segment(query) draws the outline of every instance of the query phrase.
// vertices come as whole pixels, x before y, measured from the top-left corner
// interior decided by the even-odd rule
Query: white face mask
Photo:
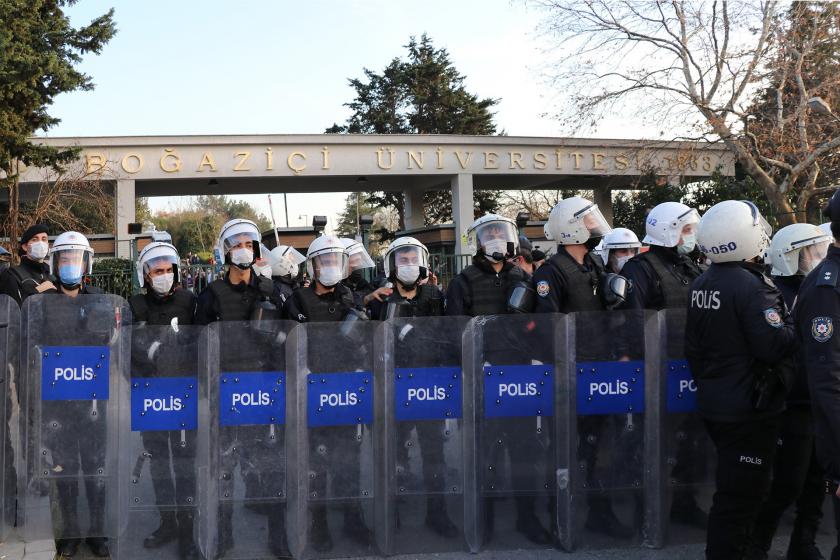
[[[342,279],[342,270],[338,267],[326,267],[318,270],[317,279],[321,284],[327,287],[332,287],[339,283]]]
[[[40,241],[30,243],[29,249],[27,255],[30,259],[38,261],[43,260],[46,256],[48,252],[49,248],[48,242]]]
[[[626,255],[619,257],[615,257],[614,262],[615,272],[618,273],[622,270],[624,265],[634,256],[632,255]]]
[[[252,264],[254,259],[254,252],[245,248],[237,248],[230,251],[231,261],[233,264],[242,268],[246,268]]]
[[[420,269],[419,265],[401,265],[397,267],[396,276],[399,281],[404,285],[409,286],[413,286],[419,278],[420,274]]]
[[[151,287],[158,295],[167,295],[171,290],[174,283],[174,273],[169,273],[156,276],[151,278]]]
[[[490,260],[494,262],[500,262],[491,256],[495,253],[499,253],[503,255],[502,260],[507,252],[507,242],[503,239],[493,239],[484,244],[484,253],[486,257]]]
[[[694,249],[696,245],[696,235],[693,233],[689,234],[683,234],[681,243],[677,247],[677,251],[681,254],[685,255],[691,253]]]

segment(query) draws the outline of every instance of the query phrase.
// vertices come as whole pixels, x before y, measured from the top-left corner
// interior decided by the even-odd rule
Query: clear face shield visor
[[[284,247],[281,251],[273,250],[271,256],[272,275],[277,276],[281,276],[290,275],[295,276],[299,274],[300,266],[306,261],[306,257],[292,247]]]
[[[516,244],[518,240],[518,233],[514,225],[508,222],[500,221],[495,221],[482,224],[475,229],[475,234],[477,246],[482,249],[487,256],[496,253],[506,254],[508,250],[508,243]]]
[[[809,273],[821,262],[825,259],[831,242],[827,240],[805,245],[809,240],[805,240],[801,245],[799,252],[798,263],[799,273],[806,275]]]
[[[348,265],[350,273],[351,272],[362,269],[370,268],[374,268],[375,264],[361,243],[356,243],[346,248],[345,251],[349,259]]]
[[[398,249],[390,255],[391,263],[391,268],[394,270],[401,266],[420,266],[428,269],[428,257],[427,252],[416,246],[406,246]]]
[[[178,264],[178,258],[174,255],[162,255],[145,260],[142,264],[142,268],[144,277],[151,277],[155,275],[166,273],[176,273]]]
[[[322,253],[313,257],[312,260],[313,275],[316,280],[322,281],[323,285],[331,286],[336,284],[348,275],[349,263],[349,259],[345,252],[336,252]]]
[[[58,276],[60,280],[66,283],[76,283],[81,280],[81,277],[89,272],[92,266],[91,253],[83,249],[60,249],[53,252],[51,256],[51,263],[52,271]]]
[[[575,213],[571,221],[581,221],[583,225],[589,232],[591,238],[596,238],[603,237],[612,230],[607,221],[596,205],[593,204],[582,209]]]
[[[224,254],[227,254],[231,251],[238,248],[244,248],[250,250],[254,253],[255,258],[259,258],[260,254],[259,245],[260,247],[260,237],[256,232],[248,231],[241,231],[225,236],[222,242]]]

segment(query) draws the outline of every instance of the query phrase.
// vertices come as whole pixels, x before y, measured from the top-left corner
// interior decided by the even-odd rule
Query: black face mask
[[[600,242],[601,241],[601,237],[590,237],[584,244],[588,251],[590,251],[594,249]]]
[[[353,284],[358,285],[364,281],[364,277],[362,269],[359,269],[352,271],[348,277],[347,281]]]

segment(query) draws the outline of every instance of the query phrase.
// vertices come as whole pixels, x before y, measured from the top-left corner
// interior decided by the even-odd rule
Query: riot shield
[[[664,458],[660,480],[662,487],[663,542],[672,543],[704,542],[707,516],[710,509],[714,490],[714,477],[716,461],[715,449],[696,410],[696,388],[684,352],[686,309],[671,309],[662,312],[664,350],[660,359],[660,370],[665,374],[660,376],[659,394],[662,401],[660,430],[663,438],[662,451]]]
[[[385,555],[465,550],[464,528],[465,442],[464,418],[470,416],[472,401],[463,402],[462,335],[468,321],[467,317],[417,317],[391,320],[381,325],[376,336],[378,358],[383,369],[385,420],[381,425],[383,434],[382,452],[386,463],[386,476],[381,479],[384,485],[385,506],[377,526],[386,528],[380,535],[380,549]]]
[[[656,330],[655,313],[640,311],[589,312],[573,314],[574,328],[572,339],[569,381],[573,399],[570,405],[573,413],[570,427],[577,431],[569,451],[573,458],[572,499],[574,506],[571,526],[573,547],[600,548],[625,546],[640,543],[648,529],[645,524],[646,510],[655,509],[651,496],[645,494],[645,423],[646,419],[645,394],[648,375],[646,371],[646,328]]]
[[[3,478],[0,484],[0,504],[2,504],[2,520],[0,520],[0,540],[5,540],[8,530],[15,525],[15,506],[17,483],[17,475],[15,467],[16,454],[14,450],[20,451],[19,440],[20,436],[16,422],[20,412],[17,397],[19,393],[19,364],[20,310],[17,303],[8,296],[0,295],[0,363],[3,367],[0,371],[0,386],[5,394],[0,402],[0,415],[4,420],[3,429],[0,433],[0,454]]]
[[[565,354],[559,350],[565,348],[567,316],[553,314],[525,315],[516,314],[473,318],[465,333],[465,376],[472,379],[475,407],[475,458],[477,470],[476,488],[469,488],[468,518],[474,520],[466,535],[471,549],[511,549],[540,547],[548,548],[565,539],[557,513],[556,495],[560,489],[565,490],[568,470],[565,446],[558,445],[558,428],[565,433],[567,392],[565,381]]]
[[[128,374],[130,313],[127,303],[121,298],[111,295],[33,295],[24,302],[22,313],[24,364],[21,428],[23,435],[25,468],[22,474],[22,494],[24,538],[28,540],[51,538],[61,539],[106,538],[115,536],[117,467],[118,395],[121,378]]]
[[[113,556],[119,560],[147,558],[152,554],[162,560],[195,557],[203,542],[199,530],[204,512],[202,483],[206,483],[207,441],[207,355],[206,328],[189,325],[157,325],[137,324],[132,326],[130,376],[124,377],[119,396],[122,416],[119,445],[119,531]]]
[[[367,556],[375,552],[374,481],[381,473],[374,474],[376,445],[373,431],[379,406],[373,371],[374,353],[372,345],[374,331],[378,324],[370,320],[338,323],[311,323],[298,326],[292,331],[289,364],[297,384],[298,397],[296,413],[293,417],[296,441],[289,451],[298,454],[292,462],[298,467],[293,507],[298,512],[293,549],[294,557],[338,557]]]
[[[289,332],[297,323],[278,321],[252,321],[248,322],[218,322],[210,325],[210,408],[211,412],[210,435],[211,446],[209,514],[212,518],[210,534],[210,558],[257,559],[289,556],[287,512],[287,423],[286,412],[288,403],[294,404],[294,392],[287,390],[286,343]]]

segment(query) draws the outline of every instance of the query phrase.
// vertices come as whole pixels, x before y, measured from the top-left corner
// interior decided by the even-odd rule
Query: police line
[[[113,295],[66,298],[32,297],[25,302],[21,320],[20,369],[16,365],[16,304],[4,297],[0,310],[7,314],[6,373],[18,385],[22,450],[17,451],[19,528],[26,539],[105,537],[116,559],[148,556],[148,535],[167,522],[178,528],[178,546],[193,543],[207,557],[257,558],[290,555],[297,558],[555,546],[564,549],[632,545],[654,547],[703,539],[703,529],[671,523],[679,496],[687,496],[707,512],[712,486],[713,455],[695,413],[695,388],[682,353],[684,311],[410,318],[352,324],[272,322],[214,323],[207,327],[132,325],[127,302]],[[154,551],[165,557],[183,557],[174,546]]]

